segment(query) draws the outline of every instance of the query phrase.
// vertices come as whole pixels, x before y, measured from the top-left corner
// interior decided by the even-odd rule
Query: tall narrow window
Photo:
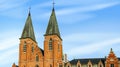
[[[91,65],[88,66],[91,67]]]
[[[80,67],[80,65],[77,66]]]
[[[37,67],[39,67],[39,65],[34,66]]]
[[[60,44],[58,44],[58,51],[60,51]]]
[[[32,46],[31,51],[34,52],[34,46]]]
[[[51,67],[52,67],[51,63],[50,66]]]
[[[26,52],[27,48],[26,41],[23,46],[23,52]]]
[[[38,63],[39,59],[39,56],[37,54],[36,56],[36,60]]]
[[[111,64],[110,67],[114,67],[114,64]]]
[[[52,50],[52,39],[50,39],[49,42],[49,50]]]
[[[62,67],[62,64],[59,64],[59,67]]]

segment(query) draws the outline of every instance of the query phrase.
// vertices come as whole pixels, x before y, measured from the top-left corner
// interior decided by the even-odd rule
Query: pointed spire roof
[[[56,35],[61,39],[58,25],[56,17],[54,8],[53,7],[52,11],[49,21],[45,35],[45,36],[50,35]]]
[[[111,47],[110,53],[113,53],[113,49]]]
[[[36,42],[35,35],[34,36],[34,31],[33,27],[32,22],[30,11],[29,12],[24,28],[22,34],[21,39],[28,38],[30,38]]]
[[[114,55],[116,57],[112,48],[111,47],[110,52],[108,57],[111,57],[112,54],[112,58]]]

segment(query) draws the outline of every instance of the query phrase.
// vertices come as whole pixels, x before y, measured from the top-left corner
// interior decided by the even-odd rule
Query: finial
[[[16,65],[14,61],[13,65]]]
[[[30,13],[31,7],[29,7],[29,15],[30,17]]]
[[[29,7],[29,12],[31,9],[31,7]]]
[[[113,49],[111,48],[110,52],[113,52]]]
[[[105,60],[107,58],[105,55]]]
[[[53,6],[53,9],[55,4],[54,0],[53,0],[53,4],[52,2]]]

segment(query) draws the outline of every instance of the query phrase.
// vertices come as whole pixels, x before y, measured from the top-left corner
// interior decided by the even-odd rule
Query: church
[[[12,66],[13,67],[120,67],[120,58],[117,57],[114,53],[112,49],[112,47],[108,56],[104,58],[90,58],[78,59],[74,59],[70,61],[68,61],[66,55],[63,55],[62,40],[59,29],[55,12],[55,10],[53,7],[52,11],[48,24],[46,31],[44,35],[44,49],[42,49],[38,46],[34,33],[34,29],[32,24],[32,20],[30,11],[29,10],[28,16],[26,20],[26,21],[22,34],[20,38],[19,49],[19,57],[18,64],[17,66],[14,62]]]

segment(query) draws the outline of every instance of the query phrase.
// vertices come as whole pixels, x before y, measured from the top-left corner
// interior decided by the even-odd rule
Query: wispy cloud
[[[114,6],[118,4],[120,4],[120,2],[111,2],[113,3],[108,3],[94,4],[86,6],[79,7],[81,6],[77,7],[69,8],[65,9],[67,8],[57,11],[58,16],[59,15],[63,15],[76,13],[81,12],[86,12],[93,11],[100,10],[110,7]]]
[[[22,1],[18,0],[19,1],[14,0],[10,1],[6,0],[2,1],[4,0],[0,1],[1,7],[0,5],[0,9],[3,9],[0,11],[2,11],[15,8],[16,7],[18,7],[26,3],[27,2],[29,1],[27,0]]]
[[[90,55],[90,57],[98,57],[95,55],[96,56],[91,56],[91,55],[96,53],[97,52],[101,53],[101,51],[104,51],[104,53],[99,55],[101,56],[105,53],[107,53],[111,47],[114,48],[118,47],[119,45],[117,44],[120,44],[120,38],[118,33],[76,33],[72,34],[72,32],[70,35],[66,35],[63,37],[64,41],[63,40],[64,52],[67,53],[69,58],[76,57],[80,56],[78,57],[80,58],[81,56],[85,57],[89,57],[86,55]],[[64,48],[66,47],[67,47],[69,48]]]
[[[23,16],[25,21],[26,17],[28,8],[28,4],[27,2],[31,0],[23,0],[25,1],[17,0],[0,0],[0,5],[1,3],[0,10],[0,16],[5,16],[5,22],[4,25],[7,25],[8,22],[8,28],[5,27],[5,29],[1,28],[2,30],[6,31],[5,33],[1,33],[0,38],[0,56],[1,56],[0,60],[2,65],[4,65],[1,67],[7,67],[9,63],[11,65],[14,61],[17,62],[18,60],[18,51],[19,39],[18,39],[21,34],[20,34],[21,32],[16,31],[12,31],[11,26],[9,26],[12,22],[10,24],[10,20],[7,21],[6,19],[8,19],[7,17],[14,18],[14,20],[13,21],[21,24],[23,24],[19,21],[21,17],[23,18]],[[118,47],[115,49],[119,50],[119,48],[116,44],[120,43],[120,39],[119,34],[114,34],[106,33],[108,34],[102,33],[104,34],[98,33],[84,33],[80,32],[83,34],[77,33],[69,33],[70,35],[66,34],[68,35],[63,36],[63,45],[65,49],[65,50],[63,51],[67,53],[69,57],[77,56],[81,55],[80,54],[84,56],[89,55],[92,53],[95,54],[95,52],[100,52],[98,51],[102,50],[104,51],[108,46],[108,48],[112,48],[110,46],[114,47]],[[117,5],[120,4],[120,1],[118,0],[70,0],[72,1],[66,0],[57,0],[55,8],[57,8],[56,10],[56,14],[58,21],[59,22],[66,23],[78,22],[78,25],[80,21],[89,19],[90,18],[94,18],[96,15],[93,11],[103,10]],[[33,22],[35,22],[36,18],[39,19],[39,22],[37,23],[35,27],[42,27],[40,28],[44,30],[44,25],[40,25],[42,24],[41,22],[48,22],[49,18],[51,11],[52,5],[52,1],[46,2],[47,1],[43,1],[39,3],[36,4],[38,5],[32,5],[31,14],[32,14]],[[39,44],[40,44],[44,45],[42,41],[45,39],[41,39],[41,37],[38,38]],[[16,26],[12,28],[17,28],[17,24]],[[77,30],[78,33],[79,27],[78,26]],[[37,0],[32,3],[38,2]],[[99,20],[94,19],[95,21],[95,22]],[[75,29],[76,24],[73,26]],[[72,25],[69,25],[71,29]],[[66,31],[65,27],[63,31]],[[10,31],[7,30],[5,30],[9,28]],[[36,31],[40,33],[40,30]],[[81,42],[84,42],[84,44],[81,44]],[[112,46],[113,44],[117,46]],[[69,32],[67,32],[63,33],[64,34]],[[73,31],[71,30],[71,32],[75,32]],[[15,18],[19,18],[19,20],[18,19]],[[40,24],[37,24],[39,23],[40,21]],[[90,13],[92,12],[93,14]],[[25,22],[24,20],[23,23]],[[25,13],[26,15],[24,15]],[[101,18],[100,16],[99,18]],[[1,20],[3,20],[2,18]],[[22,18],[21,20],[23,20]],[[48,20],[46,20],[47,18]],[[41,34],[40,36],[42,36]],[[92,54],[91,56],[93,56]],[[119,30],[119,27],[118,28]],[[67,49],[69,50],[66,50]]]
[[[4,66],[7,64],[11,63],[12,66],[12,63],[16,62],[17,59],[18,61],[18,56],[17,58],[18,54],[18,49],[16,48],[9,50],[5,52],[2,52],[0,55],[1,56],[0,60],[1,62],[2,60],[1,65]]]
[[[117,33],[72,33],[66,36],[64,36],[64,41],[67,42],[82,42],[80,41],[84,42],[91,41],[93,42],[94,41],[98,41],[110,39],[113,38],[111,39],[116,38],[118,38],[119,34]]]
[[[21,0],[10,0],[8,1],[8,0],[0,1],[0,4],[1,6],[0,7],[1,10],[0,10],[0,16],[10,17],[9,18],[21,18],[24,17],[24,16],[21,15],[24,15],[25,12],[27,12],[27,10],[26,9],[28,9],[28,7],[27,8],[23,6],[28,3],[27,3],[29,0],[23,0],[22,2]],[[26,9],[25,9],[26,8]]]
[[[4,41],[2,41],[0,47],[1,45],[0,50],[0,51],[10,48],[16,46],[19,42],[20,41],[15,38],[10,38],[8,39],[4,39]]]
[[[18,33],[15,33],[18,31],[11,31],[10,33],[10,30],[8,35],[8,32],[1,33],[0,37],[0,41],[1,43],[0,44],[1,48],[0,46],[0,51],[2,51],[15,46],[19,44],[19,40],[18,37],[19,39]],[[16,36],[16,37],[15,38],[15,36]]]
[[[85,54],[84,55],[89,54],[96,52],[103,49],[104,48],[111,46],[109,45],[114,45],[120,43],[120,38],[115,38],[117,39],[113,39],[100,42],[96,43],[88,44],[84,46],[78,46],[75,48],[73,48],[68,51],[68,55],[71,56],[75,56],[76,54],[76,56],[80,54],[83,54],[81,55]]]
[[[102,10],[120,4],[120,2],[117,1],[114,1],[114,2],[105,2],[104,1],[100,3],[92,3],[92,2],[89,4],[88,5],[80,5],[80,2],[77,2],[78,5],[75,5],[76,4],[76,2],[72,2],[71,0],[70,3],[75,3],[74,5],[73,4],[70,4],[70,5],[73,5],[73,6],[70,6],[65,8],[61,8],[62,9],[56,10],[56,15],[57,15],[57,18],[61,18],[62,20],[59,20],[59,22],[62,22],[62,23],[75,23],[75,22],[80,22],[80,21],[86,20],[86,19],[91,19],[91,18],[94,18],[96,16],[96,14],[92,14],[90,13],[92,11]],[[47,9],[43,9],[43,7],[45,8],[47,6],[48,8],[51,4],[49,2],[40,3],[40,4],[33,6],[34,10],[41,9],[41,11],[35,13],[36,14],[36,18],[35,19],[39,19],[42,18],[41,20],[43,19],[46,19],[46,17],[48,17],[50,15],[51,12],[50,11],[48,12]],[[43,13],[41,15],[38,15],[39,12]],[[74,22],[73,22],[73,19],[71,18],[76,17],[76,18],[74,18]],[[69,4],[69,2],[67,2]],[[73,15],[71,16],[71,15]],[[64,2],[64,1],[63,1]],[[96,1],[95,1],[96,2]],[[98,1],[97,1],[98,2]],[[61,2],[60,3],[61,3]],[[61,4],[62,5],[62,4]],[[75,6],[74,6],[75,5]]]
[[[95,15],[93,14],[85,14],[79,13],[81,14],[72,14],[61,16],[63,15],[57,15],[57,16],[59,23],[61,23],[70,24],[79,22],[90,19],[95,17]],[[73,17],[75,17],[74,20],[73,22]],[[71,17],[71,15],[72,15],[72,16]]]
[[[0,49],[0,57],[1,55],[0,61],[2,61],[1,64],[2,66],[9,65],[9,64],[12,65],[12,62],[13,63],[18,61],[18,49],[19,41],[18,37],[19,39],[18,33],[20,32],[14,31],[8,31],[8,30],[4,32],[1,32],[0,39],[0,43],[1,41],[0,46],[1,46]],[[10,64],[10,63],[11,63],[11,64]]]

